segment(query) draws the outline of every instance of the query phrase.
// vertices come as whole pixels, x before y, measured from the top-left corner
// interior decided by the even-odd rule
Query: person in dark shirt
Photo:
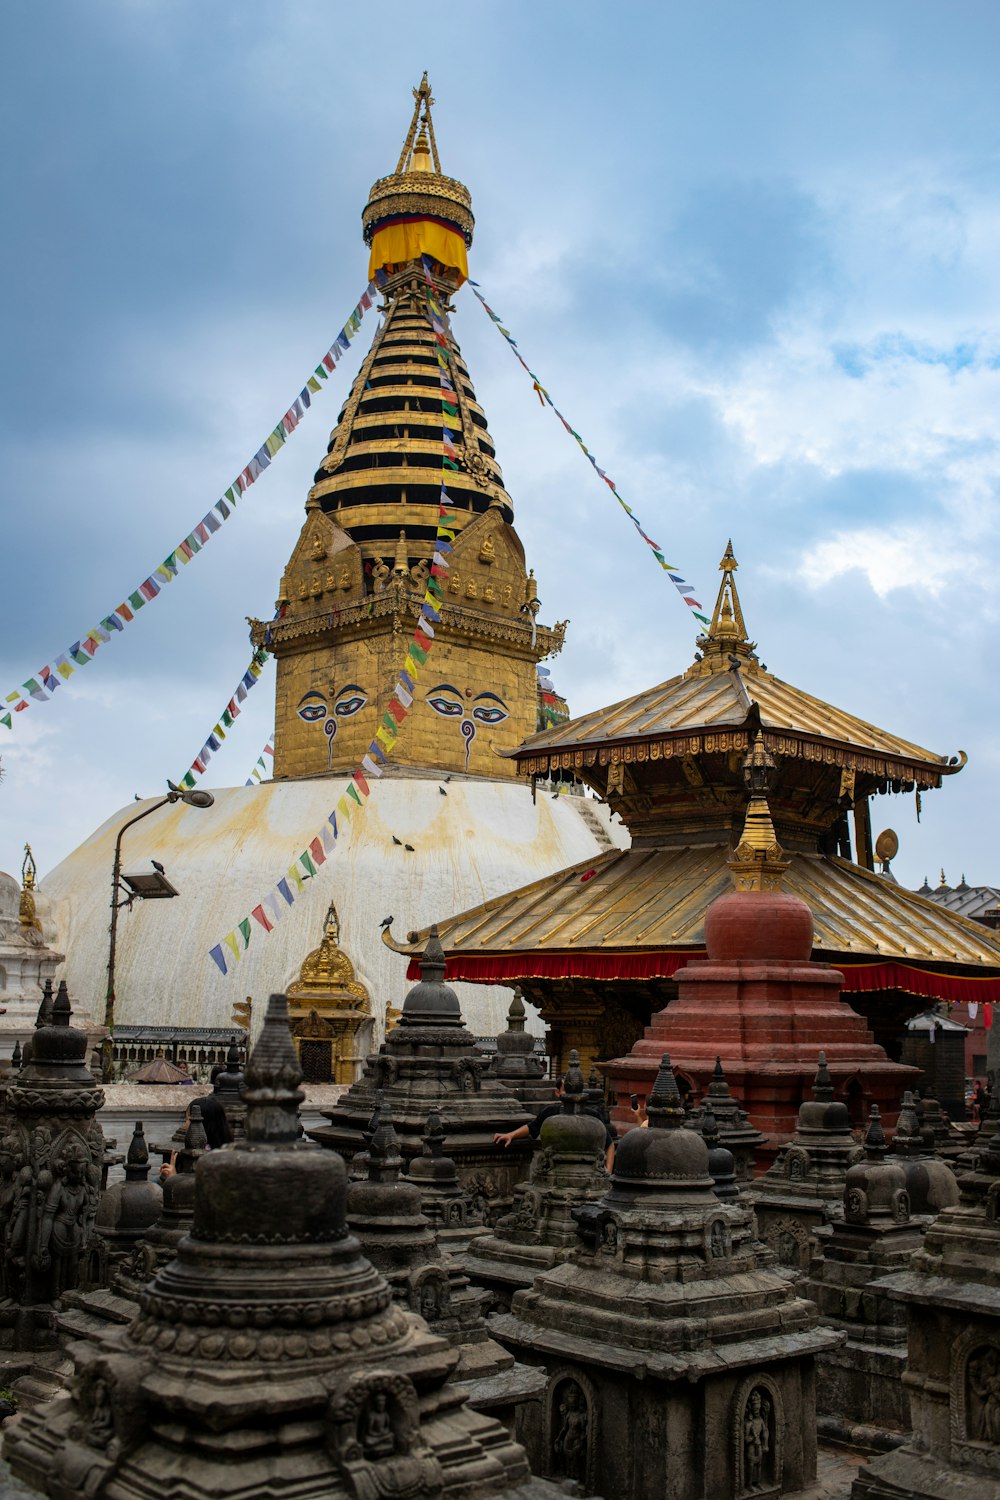
[[[213,1093],[201,1099],[202,1122],[204,1126],[209,1149],[217,1149],[231,1141],[232,1135],[218,1091],[218,1080],[226,1070],[224,1065],[218,1065],[212,1068],[210,1076],[213,1087]]]
[[[549,1105],[543,1106],[532,1121],[509,1132],[499,1132],[494,1135],[493,1144],[507,1147],[515,1140],[529,1138],[537,1142],[543,1123],[548,1119],[563,1112],[561,1102],[555,1102]],[[609,1172],[613,1164],[616,1135],[609,1122],[603,1118],[599,1106],[595,1104],[585,1104],[582,1111],[598,1120],[605,1127],[606,1167]],[[560,1078],[557,1085],[557,1101],[564,1097],[563,1079]]]

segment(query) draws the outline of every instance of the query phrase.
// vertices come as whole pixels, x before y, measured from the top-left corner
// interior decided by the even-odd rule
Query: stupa
[[[726,1500],[755,1493],[777,1495],[806,1486],[815,1474],[814,1358],[842,1336],[816,1326],[815,1308],[792,1292],[786,1279],[759,1261],[750,1208],[720,1203],[714,1194],[705,1143],[697,1132],[683,1128],[684,1112],[667,1056],[648,1103],[649,1129],[632,1129],[620,1143],[609,1189],[599,1201],[576,1211],[583,1241],[571,1259],[536,1277],[531,1290],[515,1292],[511,1312],[492,1319],[498,1336],[528,1362],[542,1363],[548,1372],[546,1443],[547,1472],[580,1482],[586,1492],[636,1500],[655,1495],[671,1500]],[[623,1440],[625,1434],[642,1434],[641,1443]]]
[[[410,1160],[408,1179],[420,1194],[421,1210],[429,1223],[440,1248],[448,1254],[458,1254],[467,1248],[471,1240],[486,1234],[483,1216],[472,1197],[460,1184],[454,1160],[444,1153],[445,1131],[439,1113],[435,1110],[429,1113],[421,1154]]]
[[[104,1137],[95,1115],[105,1100],[87,1066],[88,1034],[71,1025],[71,1006],[65,981],[60,982],[49,1013],[44,1006],[30,1040],[30,1058],[6,1090],[6,1116],[0,1147],[0,1240],[4,1249],[0,1265],[0,1348],[33,1351],[55,1344],[55,1305],[62,1294],[80,1284],[93,1244],[105,1150]]]
[[[555,1093],[552,1082],[548,1077],[544,1061],[536,1052],[534,1036],[526,1030],[526,1014],[522,996],[516,990],[508,1011],[506,1028],[497,1034],[495,1054],[491,1061],[491,1074],[529,1110],[535,1112],[553,1100]]]
[[[749,796],[742,836],[729,862],[735,889],[715,899],[704,916],[707,958],[677,972],[677,997],[657,1015],[628,1055],[603,1066],[620,1099],[616,1117],[628,1119],[627,1097],[647,1092],[663,1050],[668,1049],[676,1067],[699,1091],[711,1090],[721,1053],[726,1070],[754,1125],[768,1137],[758,1151],[758,1165],[765,1166],[793,1134],[807,1083],[814,1073],[817,1046],[823,1046],[828,1066],[827,1083],[857,1111],[865,1100],[893,1110],[902,1085],[917,1074],[890,1061],[861,1018],[841,997],[842,975],[828,965],[811,961],[814,923],[805,901],[781,888],[790,864],[776,838],[767,793],[776,768],[759,729],[742,765]]]
[[[436,934],[431,932],[420,964],[421,978],[407,993],[400,1020],[375,1058],[368,1059],[364,1076],[324,1115],[330,1123],[309,1132],[313,1140],[340,1153],[348,1162],[363,1148],[365,1131],[379,1091],[391,1113],[403,1160],[407,1164],[422,1154],[428,1112],[439,1114],[445,1132],[444,1151],[454,1160],[462,1189],[476,1200],[490,1222],[509,1205],[513,1186],[528,1170],[529,1146],[521,1141],[506,1149],[493,1145],[493,1134],[526,1125],[533,1116],[491,1075],[489,1061],[475,1049],[475,1039],[465,1026],[456,992],[444,982],[445,964]]]
[[[123,1500],[170,1494],[174,1500],[219,1500],[220,1496],[279,1494],[319,1500],[508,1495],[529,1500],[555,1495],[552,1487],[530,1479],[524,1452],[498,1423],[470,1410],[449,1379],[458,1355],[417,1316],[400,1308],[345,1226],[345,1168],[333,1153],[314,1150],[299,1140],[300,1069],[289,1033],[285,997],[274,996],[247,1071],[247,1138],[198,1162],[193,1230],[141,1295],[140,1315],[127,1327],[75,1347],[76,1373],[70,1393],[25,1416],[5,1438],[4,1453],[15,1475],[55,1499],[110,1493]]]
[[[825,1055],[821,1051],[811,1098],[800,1106],[796,1131],[790,1142],[782,1146],[773,1164],[750,1188],[761,1239],[773,1251],[782,1266],[797,1273],[807,1271],[834,1221],[840,1217],[848,1171],[864,1156],[863,1148],[854,1138],[847,1106],[836,1099]]]
[[[559,1070],[574,1046],[585,1063],[626,1055],[654,1014],[675,1001],[677,972],[705,954],[707,910],[730,886],[729,859],[741,836],[746,806],[742,762],[761,733],[764,752],[776,763],[769,796],[775,831],[788,861],[784,890],[803,901],[814,915],[814,959],[833,966],[845,999],[867,1020],[880,1044],[892,1046],[904,1022],[934,999],[970,999],[967,978],[975,977],[976,998],[1000,1003],[1000,936],[877,873],[870,826],[870,799],[892,792],[928,793],[963,768],[965,755],[938,755],[818,699],[769,672],[749,635],[736,584],[736,558],[728,545],[720,563],[722,578],[711,622],[688,670],[625,700],[548,728],[511,752],[520,774],[528,780],[573,777],[605,799],[632,835],[629,850],[610,850],[454,915],[441,906],[434,912],[453,979],[517,984],[548,1025],[548,1051]],[[418,953],[424,930],[403,951]]]
[[[914,1253],[907,1269],[880,1279],[880,1290],[897,1299],[906,1317],[908,1334],[906,1380],[911,1410],[912,1435],[904,1445],[862,1467],[852,1489],[852,1500],[955,1500],[959,1497],[995,1495],[1000,1488],[1000,1139],[995,1135],[979,1158],[977,1170],[962,1177],[960,1204],[944,1209],[928,1228],[921,1248]]]
[[[766,1136],[752,1124],[747,1113],[731,1093],[721,1057],[717,1055],[710,1083],[702,1096],[696,1118],[699,1123],[706,1113],[710,1112],[716,1121],[720,1144],[733,1153],[736,1179],[742,1184],[748,1183],[754,1175],[757,1153],[766,1143]]]
[[[926,1221],[911,1218],[905,1172],[889,1155],[877,1105],[873,1108],[864,1144],[865,1159],[848,1169],[844,1186],[843,1217],[833,1222],[832,1230],[801,1289],[818,1306],[823,1323],[847,1332],[847,1342],[820,1355],[817,1400],[821,1430],[839,1441],[883,1448],[900,1442],[910,1429],[910,1405],[904,1374],[908,1357],[905,1309],[887,1293],[880,1278],[907,1269],[912,1255],[922,1242]]]
[[[603,1194],[608,1184],[605,1162],[605,1131],[601,1121],[584,1111],[584,1086],[576,1055],[572,1052],[565,1080],[560,1113],[543,1120],[528,1180],[514,1189],[511,1211],[500,1218],[489,1235],[473,1241],[460,1262],[474,1283],[490,1292],[494,1306],[508,1310],[515,1291],[530,1288],[536,1275],[572,1258],[580,1242],[573,1211]]]
[[[457,343],[448,345],[455,391],[448,493],[459,521],[432,652],[388,765],[364,809],[339,835],[336,848],[268,936],[256,922],[237,971],[224,976],[207,955],[259,902],[326,822],[380,727],[419,611],[434,549],[442,470],[442,411],[436,336],[429,323],[422,255],[431,256],[439,296],[450,315],[463,279],[475,227],[468,188],[441,170],[429,86],[425,78],[416,91],[412,117],[395,170],[375,182],[362,215],[371,271],[382,275],[382,303],[366,317],[380,324],[346,396],[306,498],[304,524],[276,586],[278,619],[252,623],[253,640],[277,661],[273,782],[214,790],[213,808],[164,807],[124,835],[125,864],[164,863],[179,894],[174,900],[138,903],[119,926],[116,1022],[148,1023],[150,993],[166,996],[162,1024],[226,1028],[234,1001],[292,985],[331,900],[340,918],[340,944],[370,997],[374,1046],[381,1041],[387,1004],[398,1002],[400,962],[377,942],[380,921],[391,914],[405,932],[468,904],[471,892],[490,898],[628,840],[602,804],[576,797],[536,799],[504,753],[536,730],[542,698],[535,665],[563,645],[563,626],[549,626],[518,533],[487,420]],[[52,940],[69,947],[65,971],[80,1002],[104,1014],[108,880],[117,832],[151,801],[121,809],[43,880]],[[506,1016],[511,989],[500,983],[461,989],[464,1008],[476,1036],[496,1035]]]
[[[959,1203],[960,1192],[955,1173],[949,1163],[939,1158],[921,1129],[915,1108],[913,1095],[908,1089],[904,1094],[893,1138],[893,1159],[903,1170],[912,1218],[923,1220],[925,1226],[945,1208]],[[973,1150],[967,1166],[974,1166],[977,1153]]]

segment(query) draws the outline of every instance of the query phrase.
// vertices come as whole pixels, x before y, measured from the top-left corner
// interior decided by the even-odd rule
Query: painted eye
[[[327,717],[327,708],[325,704],[317,702],[312,702],[300,707],[297,711],[300,718],[304,721],[309,723],[318,721]]]
[[[443,716],[458,716],[462,714],[463,708],[461,704],[452,699],[441,697],[432,697],[427,700],[432,709]]]
[[[499,707],[492,707],[478,706],[473,709],[473,717],[484,724],[497,724],[507,719],[509,715],[507,711]]]
[[[337,703],[334,711],[338,716],[347,717],[355,714],[367,704],[367,698],[362,695],[354,695]]]

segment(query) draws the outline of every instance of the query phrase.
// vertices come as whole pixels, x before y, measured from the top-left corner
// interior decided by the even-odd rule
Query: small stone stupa
[[[489,1236],[474,1241],[460,1261],[474,1283],[489,1290],[495,1305],[508,1310],[515,1291],[530,1288],[536,1275],[570,1259],[580,1242],[572,1211],[604,1194],[609,1183],[605,1167],[605,1129],[599,1119],[582,1111],[585,1091],[577,1053],[572,1051],[563,1087],[562,1112],[543,1121],[528,1181],[515,1188],[511,1212],[501,1218]]]
[[[909,1396],[903,1378],[907,1357],[906,1312],[885,1291],[879,1278],[907,1269],[911,1255],[921,1244],[926,1223],[911,1218],[906,1175],[901,1163],[889,1157],[877,1106],[873,1106],[864,1145],[865,1159],[847,1170],[844,1191],[844,1217],[836,1221],[802,1289],[817,1305],[824,1323],[847,1332],[847,1342],[820,1355],[817,1397],[821,1429],[839,1441],[867,1440],[867,1447],[885,1446],[892,1435],[898,1442],[910,1427]]]
[[[113,1493],[117,1500],[143,1500],[168,1492],[174,1500],[219,1500],[219,1496],[283,1495],[342,1500],[434,1500],[443,1495],[555,1498],[552,1487],[530,1479],[525,1455],[500,1424],[469,1409],[449,1380],[458,1355],[416,1315],[401,1308],[345,1226],[345,1167],[334,1153],[314,1150],[299,1139],[300,1068],[290,1034],[285,997],[273,995],[246,1075],[247,1139],[199,1160],[193,1228],[142,1294],[139,1316],[126,1328],[74,1349],[77,1365],[71,1391],[43,1409],[26,1413],[5,1440],[5,1455],[15,1475],[53,1498]]]
[[[136,1243],[153,1227],[162,1212],[163,1194],[158,1184],[149,1181],[150,1161],[142,1122],[137,1121],[126,1156],[124,1180],[113,1184],[102,1194],[97,1216],[98,1237],[104,1244],[108,1272],[119,1261],[130,1254]]]
[[[508,1011],[507,1028],[496,1037],[496,1052],[491,1062],[490,1073],[533,1114],[552,1101],[556,1093],[547,1074],[544,1060],[536,1054],[534,1037],[526,1031],[526,1011],[520,991],[516,989]]]
[[[720,1203],[714,1193],[706,1146],[698,1132],[683,1128],[684,1113],[669,1057],[665,1056],[647,1105],[649,1128],[632,1129],[620,1143],[609,1189],[601,1200],[576,1211],[583,1242],[571,1259],[536,1277],[532,1289],[515,1293],[511,1313],[492,1319],[498,1336],[527,1361],[543,1363],[548,1375],[545,1441],[546,1472],[578,1482],[586,1491],[625,1500],[727,1500],[746,1495],[777,1495],[804,1487],[816,1474],[814,1356],[843,1337],[816,1326],[816,1309],[793,1292],[784,1276],[761,1265],[750,1208]]]
[[[460,1185],[454,1161],[444,1153],[445,1134],[439,1113],[432,1111],[428,1116],[422,1154],[410,1161],[408,1179],[420,1192],[422,1212],[429,1222],[440,1248],[449,1255],[464,1252],[471,1240],[487,1233],[482,1215],[473,1199]]]
[[[800,1105],[797,1128],[791,1143],[783,1146],[771,1168],[751,1185],[749,1194],[756,1211],[760,1236],[784,1267],[795,1272],[805,1272],[834,1220],[842,1215],[843,1196],[848,1170],[864,1157],[863,1148],[853,1137],[847,1104],[836,1100],[825,1053],[820,1052],[812,1099]]]
[[[711,1112],[716,1122],[720,1145],[733,1153],[736,1178],[741,1185],[748,1184],[754,1176],[757,1153],[766,1143],[767,1137],[751,1123],[748,1115],[731,1093],[721,1058],[717,1055],[710,1083],[694,1119],[699,1123],[706,1113]]]
[[[510,1205],[512,1188],[528,1170],[530,1145],[520,1141],[505,1149],[493,1145],[493,1136],[528,1123],[533,1116],[491,1075],[489,1062],[478,1052],[473,1035],[465,1027],[457,995],[444,981],[446,963],[434,928],[420,963],[421,978],[407,993],[400,1021],[375,1057],[368,1060],[364,1075],[330,1111],[323,1111],[330,1124],[309,1132],[313,1140],[342,1154],[347,1161],[363,1148],[364,1134],[378,1090],[389,1107],[405,1165],[422,1153],[427,1116],[432,1109],[440,1115],[445,1131],[444,1152],[455,1161],[460,1184],[485,1211],[487,1224]]]
[[[905,1091],[894,1134],[892,1159],[903,1169],[912,1218],[922,1219],[925,1226],[945,1208],[957,1205],[960,1196],[958,1182],[952,1168],[946,1161],[939,1159],[925,1138],[914,1105],[913,1093]],[[971,1168],[975,1163],[974,1151],[967,1164]]]
[[[4,1251],[0,1267],[0,1348],[41,1349],[56,1343],[54,1303],[82,1280],[93,1245],[106,1143],[95,1115],[105,1100],[87,1066],[88,1034],[72,1026],[70,1002],[65,981],[60,982],[54,1000],[47,996],[39,1010],[38,1022],[26,1048],[29,1060],[7,1086],[5,1127],[0,1145],[0,1230]]]
[[[974,1171],[961,1178],[961,1203],[944,1209],[927,1230],[922,1247],[914,1253],[908,1268],[880,1280],[880,1290],[898,1300],[906,1318],[908,1334],[906,1385],[910,1400],[912,1436],[904,1445],[862,1466],[852,1489],[852,1500],[956,1500],[965,1496],[993,1496],[1000,1492],[1000,1136],[993,1137]]]

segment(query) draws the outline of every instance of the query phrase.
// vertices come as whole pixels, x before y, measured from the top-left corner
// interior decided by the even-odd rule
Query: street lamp
[[[113,867],[106,1000],[104,1023],[108,1033],[102,1046],[104,1082],[111,1081],[115,997],[115,973],[118,913],[122,906],[131,907],[135,899],[169,898],[179,894],[166,878],[162,868],[154,862],[154,875],[122,877],[121,845],[125,832],[140,821],[166,805],[183,802],[192,807],[207,809],[214,804],[213,794],[202,790],[183,790],[167,780],[168,792],[164,797],[121,826],[116,839]]]

